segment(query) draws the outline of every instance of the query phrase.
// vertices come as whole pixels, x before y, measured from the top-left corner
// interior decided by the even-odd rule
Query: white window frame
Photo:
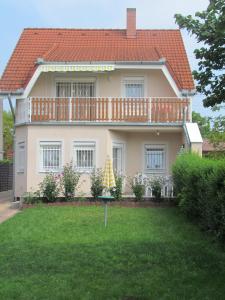
[[[124,77],[122,80],[122,93],[123,97],[134,98],[144,98],[146,94],[146,80],[144,76],[137,77],[133,77],[129,76],[131,77]],[[128,97],[126,94],[126,84],[142,84],[143,86],[143,96],[137,97]]]
[[[121,171],[120,169],[121,174],[120,175],[124,174],[125,158],[125,144],[122,142],[113,142],[112,145],[112,159],[113,157],[113,148],[120,148],[121,150]],[[114,162],[113,163],[114,165]]]
[[[25,169],[25,141],[21,141],[17,143],[17,173],[24,173]]]
[[[44,173],[57,173],[61,171],[62,170],[62,166],[63,150],[63,146],[62,141],[49,141],[45,140],[43,141],[39,141],[39,172]],[[50,146],[60,146],[59,153],[59,164],[58,168],[52,168],[50,167],[48,168],[43,165],[43,153],[42,146],[45,146],[43,145]]]
[[[167,163],[167,148],[165,144],[144,144],[144,169],[146,173],[164,173],[166,171]],[[160,168],[147,168],[146,154],[146,150],[149,149],[153,149],[151,150],[158,149],[163,150],[163,154],[164,154],[163,158],[164,158],[163,162],[163,166]]]
[[[96,142],[91,140],[90,141],[88,140],[82,141],[84,140],[80,140],[78,141],[74,141],[73,144],[73,162],[74,168],[77,172],[86,173],[91,173],[96,167]],[[77,154],[77,150],[86,151],[93,151],[92,159],[93,159],[91,166],[84,167],[82,166],[77,166],[77,159],[78,161]]]
[[[71,84],[71,95],[67,97],[75,97],[72,94],[72,86],[73,84],[77,84],[81,83],[82,84],[89,83],[94,85],[94,96],[93,94],[92,98],[96,97],[97,91],[96,93],[97,87],[96,81],[97,82],[95,77],[89,77],[91,78],[85,77],[83,78],[56,78],[55,83],[55,94],[57,97],[57,85],[61,83],[70,84]]]

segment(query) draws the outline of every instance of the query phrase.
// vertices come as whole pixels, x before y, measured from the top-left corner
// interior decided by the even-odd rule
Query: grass
[[[109,227],[103,228],[103,207],[38,207],[26,210],[0,225],[0,298],[5,300],[58,299],[149,299],[224,299],[225,291],[225,252],[207,236],[199,231],[197,227],[187,222],[177,209],[171,208],[109,208]]]

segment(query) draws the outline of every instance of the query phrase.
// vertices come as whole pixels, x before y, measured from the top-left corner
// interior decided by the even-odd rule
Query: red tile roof
[[[218,145],[215,145],[207,139],[203,139],[202,150],[203,153],[214,152],[216,152],[225,151],[225,143],[223,142],[219,142]]]
[[[179,89],[185,89],[190,90],[194,89],[194,85],[189,65],[182,38],[179,30],[137,30],[137,36],[133,39],[126,39],[126,30],[110,29],[112,30],[92,29],[88,30],[82,29],[28,29],[24,30],[9,61],[0,81],[0,91],[15,91],[21,88],[25,88],[33,74],[37,66],[36,62],[38,58],[42,58],[47,61],[68,62],[95,61],[157,61],[161,58],[165,58],[167,66],[170,72],[177,84]]]

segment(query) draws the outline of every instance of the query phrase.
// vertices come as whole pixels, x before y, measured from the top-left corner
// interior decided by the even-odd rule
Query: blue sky
[[[150,29],[157,28],[177,28],[173,17],[175,13],[180,13],[186,15],[193,14],[197,11],[204,10],[208,4],[209,0],[122,0],[64,0],[0,0],[0,39],[1,43],[0,50],[0,73],[1,75],[23,29],[27,27],[54,27],[85,28],[125,28],[126,24],[126,7],[135,7],[137,10],[137,28],[146,28]],[[182,31],[184,41],[192,69],[197,68],[197,63],[194,57],[193,51],[198,45],[193,37],[188,36],[186,32]],[[197,111],[204,115],[212,115],[211,110],[203,108],[202,103],[202,95],[194,96],[193,106],[193,110]],[[3,107],[8,108],[6,100]]]

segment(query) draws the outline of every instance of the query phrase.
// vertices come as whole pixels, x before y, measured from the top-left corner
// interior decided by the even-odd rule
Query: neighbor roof
[[[85,30],[87,29],[34,29],[26,28],[23,32],[8,63],[0,81],[0,91],[15,91],[22,88],[25,88],[37,67],[37,59],[42,57],[45,61],[54,62],[69,62],[73,63],[78,62],[116,62],[125,61],[129,62],[136,61],[157,61],[165,57],[167,66],[179,89],[191,90],[195,89],[190,69],[181,34],[179,30],[137,30],[136,38],[130,39],[126,38],[126,30],[113,29],[109,30],[95,29]]]
[[[207,139],[203,139],[202,150],[203,153],[212,152],[221,152],[225,151],[225,144],[224,142],[220,142],[216,145],[215,145]]]

